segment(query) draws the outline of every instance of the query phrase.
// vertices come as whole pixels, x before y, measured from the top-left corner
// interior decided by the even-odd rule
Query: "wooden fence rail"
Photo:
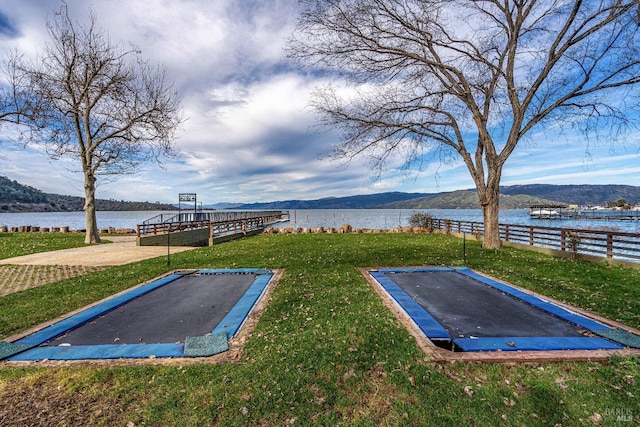
[[[618,260],[640,262],[640,233],[631,233],[614,231],[548,227],[508,224],[500,224],[500,235],[502,241],[557,250],[568,253],[592,256]],[[432,228],[451,233],[465,233],[481,238],[484,234],[484,223],[477,222],[432,218],[431,222]]]

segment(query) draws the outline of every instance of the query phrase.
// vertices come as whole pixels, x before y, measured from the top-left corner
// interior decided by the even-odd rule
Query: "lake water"
[[[349,224],[354,228],[377,228],[386,229],[409,225],[409,218],[416,212],[427,212],[436,218],[482,222],[482,211],[478,209],[433,209],[429,210],[399,209],[332,209],[328,210],[290,210],[290,221],[276,226],[281,227],[308,228],[324,226],[337,228],[344,224]],[[577,220],[543,220],[530,218],[528,208],[518,210],[505,210],[500,212],[500,223],[511,224],[584,229],[605,229],[636,233],[640,233],[640,220],[627,221]],[[57,212],[55,213],[0,213],[0,225],[15,227],[26,225],[45,227],[58,227],[67,226],[71,229],[85,229],[84,212]],[[158,215],[171,216],[172,212],[162,211],[101,211],[97,213],[98,228],[135,228],[144,221]]]
[[[354,228],[377,228],[386,229],[409,225],[409,219],[416,212],[426,212],[435,218],[480,222],[484,221],[481,209],[435,209],[423,210],[407,209],[403,210],[391,209],[348,209],[346,210],[290,210],[290,222],[279,225],[280,228],[289,226],[294,227],[311,228],[320,226],[337,228],[344,224],[349,224]],[[532,225],[543,227],[574,228],[583,229],[604,229],[635,233],[640,233],[640,220],[625,221],[611,220],[607,221],[583,219],[579,220],[561,219],[552,220],[534,219],[530,217],[528,209],[501,210],[499,222],[503,224]]]
[[[0,225],[5,225],[9,227],[14,227],[26,225],[45,227],[58,227],[67,226],[73,230],[85,228],[85,219],[83,210],[78,212],[41,212],[19,213],[0,213]],[[97,211],[98,228],[131,228],[135,229],[137,225],[148,219],[160,214],[166,215],[171,213],[165,211],[161,212],[149,211]]]

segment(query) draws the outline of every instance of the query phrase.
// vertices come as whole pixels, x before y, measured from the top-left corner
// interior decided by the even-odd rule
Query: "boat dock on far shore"
[[[640,220],[640,208],[636,207],[630,209],[608,208],[584,208],[570,207],[566,205],[550,204],[544,205],[531,205],[529,208],[529,214],[532,219],[569,219],[578,220],[582,219],[593,220],[629,221]]]

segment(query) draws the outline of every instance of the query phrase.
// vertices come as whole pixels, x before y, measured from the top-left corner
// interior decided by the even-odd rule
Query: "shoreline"
[[[417,212],[427,212],[434,218],[446,218],[456,221],[483,222],[482,209],[308,209],[306,210],[290,210],[290,219],[288,223],[279,224],[277,228],[338,228],[343,224],[349,224],[355,229],[391,229],[408,226],[410,217]],[[501,210],[499,220],[501,224],[509,224],[539,227],[555,227],[585,229],[616,230],[621,232],[640,233],[640,220],[630,221],[615,221],[584,219],[575,220],[571,219],[534,219],[529,216],[529,209]],[[0,213],[0,226],[6,226],[8,231],[15,227],[37,227],[44,228],[67,227],[71,230],[82,230],[86,228],[84,213],[80,212],[52,213],[22,213],[18,214]],[[98,229],[103,230],[137,229],[137,225],[159,215],[165,215],[175,211],[97,211]]]

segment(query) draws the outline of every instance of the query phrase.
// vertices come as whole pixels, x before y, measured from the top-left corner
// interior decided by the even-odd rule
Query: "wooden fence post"
[[[533,246],[534,244],[534,231],[533,227],[529,227],[529,245]]]

